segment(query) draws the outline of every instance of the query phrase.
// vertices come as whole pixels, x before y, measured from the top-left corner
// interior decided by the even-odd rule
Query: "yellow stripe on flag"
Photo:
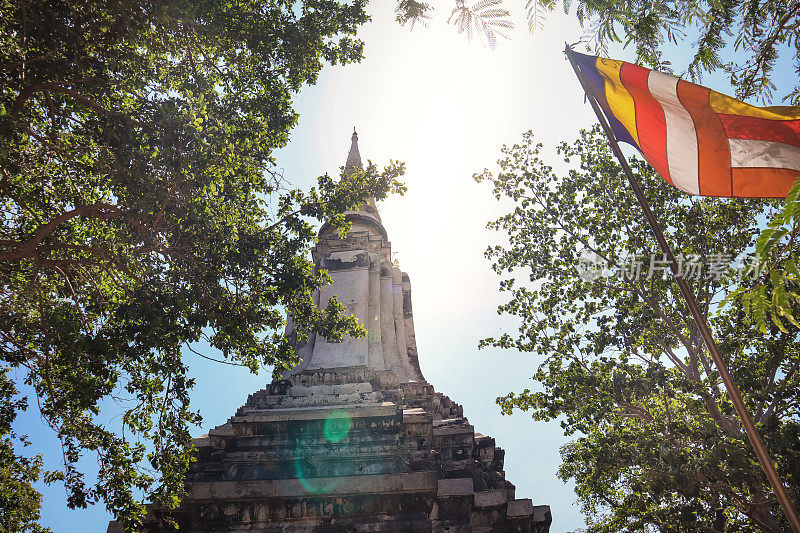
[[[744,116],[774,120],[795,120],[800,119],[800,108],[796,107],[782,106],[764,107],[762,108],[750,105],[734,98],[712,90],[711,89],[709,98],[710,104],[714,112],[722,114],[727,114]]]
[[[620,72],[623,62],[598,57],[596,63],[596,68],[605,80],[605,95],[612,112],[628,131],[637,145],[641,146],[638,135],[635,119],[635,106],[633,98],[624,86],[620,77]]]

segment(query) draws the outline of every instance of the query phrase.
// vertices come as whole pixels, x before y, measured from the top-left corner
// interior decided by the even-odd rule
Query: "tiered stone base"
[[[181,531],[344,532],[461,532],[504,531],[548,533],[551,520],[548,506],[534,506],[530,499],[515,499],[515,486],[505,479],[503,468],[504,451],[495,445],[494,439],[475,433],[459,406],[424,381],[399,384],[387,373],[378,373],[360,367],[339,371],[305,372],[253,394],[234,417],[195,442],[200,453],[187,478],[188,493],[178,517]],[[163,531],[154,516],[148,531]]]

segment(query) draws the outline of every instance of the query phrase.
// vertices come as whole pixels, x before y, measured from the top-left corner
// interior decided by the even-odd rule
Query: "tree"
[[[592,532],[649,531],[780,531],[787,526],[686,307],[620,169],[597,126],[572,144],[558,147],[570,170],[559,174],[544,162],[532,133],[525,134],[520,144],[504,148],[498,175],[485,172],[475,179],[492,183],[495,197],[513,201],[513,209],[489,226],[508,235],[508,244],[491,247],[487,252],[510,300],[497,311],[520,318],[520,331],[484,340],[481,344],[530,352],[539,358],[535,388],[497,398],[504,414],[519,409],[530,412],[535,420],[560,420],[566,435],[576,437],[562,448],[561,479],[573,479]],[[771,292],[770,279],[750,255],[761,217],[772,215],[776,204],[772,201],[689,197],[665,183],[643,160],[634,157],[630,162],[688,278],[763,439],[795,501],[800,497],[800,341],[795,333],[755,318],[739,298],[721,299],[737,287],[763,283]],[[777,248],[764,263],[779,261]]]
[[[329,279],[324,271],[315,271],[306,254],[315,240],[314,221],[326,220],[344,229],[343,212],[373,195],[379,199],[404,188],[397,180],[404,166],[393,162],[380,172],[374,165],[336,181],[325,174],[310,191],[294,190],[274,167],[273,150],[285,145],[296,118],[291,98],[305,83],[314,83],[322,65],[359,61],[363,46],[353,35],[366,20],[364,1],[308,0],[299,3],[256,0],[175,2],[29,0],[3,3],[0,12],[0,279],[0,377],[0,496],[5,530],[36,529],[25,517],[35,520],[38,498],[30,483],[39,479],[40,461],[23,457],[10,422],[25,405],[6,372],[14,368],[34,394],[42,416],[63,442],[64,469],[43,474],[46,482],[64,481],[71,508],[102,501],[128,529],[134,528],[144,512],[137,493],[167,509],[179,503],[184,473],[192,453],[188,427],[200,419],[188,403],[193,382],[184,359],[185,348],[202,338],[221,351],[225,362],[254,370],[272,364],[278,373],[295,360],[282,331],[287,310],[303,331],[315,331],[332,340],[365,332],[335,299],[321,311],[314,306],[313,293]],[[96,485],[87,482],[76,464],[86,453],[97,455],[101,467]],[[114,399],[122,405],[121,429],[109,425],[100,405]]]
[[[454,6],[446,22],[454,24],[459,34],[465,34],[470,40],[475,36],[484,39],[493,50],[496,46],[498,37],[510,38],[506,32],[514,27],[509,11],[502,7],[503,0],[479,0],[470,5],[463,0],[448,0],[448,4]],[[435,7],[428,3],[415,0],[397,0],[395,9],[397,22],[403,25],[408,24],[412,30],[417,23],[426,23]]]
[[[30,459],[16,455],[13,444],[18,437],[13,431],[12,424],[18,411],[25,409],[26,400],[14,398],[18,391],[7,375],[9,369],[1,369],[0,374],[0,532],[6,533],[23,530],[35,532],[47,531],[39,526],[41,495],[30,484],[40,478],[42,461],[40,457]],[[24,446],[28,444],[25,439],[21,439]]]
[[[732,0],[719,1],[701,0],[577,0],[575,14],[581,24],[587,26],[586,39],[593,49],[603,54],[608,43],[631,44],[635,47],[638,61],[663,70],[670,69],[670,62],[664,59],[663,51],[676,44],[691,49],[693,54],[686,70],[693,81],[701,81],[702,75],[722,68],[728,75],[740,99],[758,97],[765,101],[772,99],[775,87],[772,80],[775,68],[782,60],[791,62],[796,72],[800,72],[800,3],[768,0],[760,1]],[[470,5],[461,0],[447,0],[447,6],[454,6],[449,21],[454,22],[460,33],[468,29],[468,35],[472,37],[473,29],[493,46],[497,36],[513,26],[504,0],[478,0]],[[546,14],[561,5],[568,14],[574,3],[569,0],[526,0],[524,4],[528,27],[532,31],[544,24]],[[410,0],[399,0],[397,4],[398,22],[413,24],[428,17],[436,5]],[[794,105],[800,104],[800,82],[785,94],[779,94]],[[727,46],[732,47],[733,58],[725,63],[720,52]],[[516,4],[522,7],[522,0]]]
[[[800,178],[799,178],[785,200],[783,208],[771,220],[759,237],[756,244],[756,256],[764,259],[761,276],[737,287],[726,299],[737,302],[751,316],[763,334],[767,332],[767,322],[771,321],[777,328],[786,333],[800,329],[800,271],[797,266],[800,261],[800,245],[798,237],[800,230]]]

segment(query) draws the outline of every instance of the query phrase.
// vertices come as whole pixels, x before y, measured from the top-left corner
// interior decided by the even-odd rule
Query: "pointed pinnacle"
[[[355,127],[351,138],[351,145],[349,153],[347,159],[345,167],[345,171],[348,172],[356,169],[357,168],[363,168],[361,158],[358,147],[358,137]]]

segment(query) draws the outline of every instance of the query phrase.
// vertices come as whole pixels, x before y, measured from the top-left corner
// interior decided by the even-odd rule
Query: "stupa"
[[[345,216],[352,226],[344,239],[328,225],[322,226],[313,256],[316,267],[328,270],[333,281],[315,296],[321,306],[334,294],[368,329],[367,337],[334,343],[312,333],[305,344],[295,346],[302,361],[282,377],[251,396],[229,421],[194,441],[199,454],[186,479],[187,494],[177,518],[182,532],[239,531],[284,532],[548,532],[551,521],[549,507],[516,498],[514,485],[507,480],[503,469],[504,453],[493,438],[476,433],[458,404],[436,390],[423,377],[416,346],[409,276],[391,261],[391,245],[373,199]],[[355,131],[346,165],[347,171],[362,166]],[[290,322],[286,335],[298,338]],[[153,522],[149,531],[160,530]]]

